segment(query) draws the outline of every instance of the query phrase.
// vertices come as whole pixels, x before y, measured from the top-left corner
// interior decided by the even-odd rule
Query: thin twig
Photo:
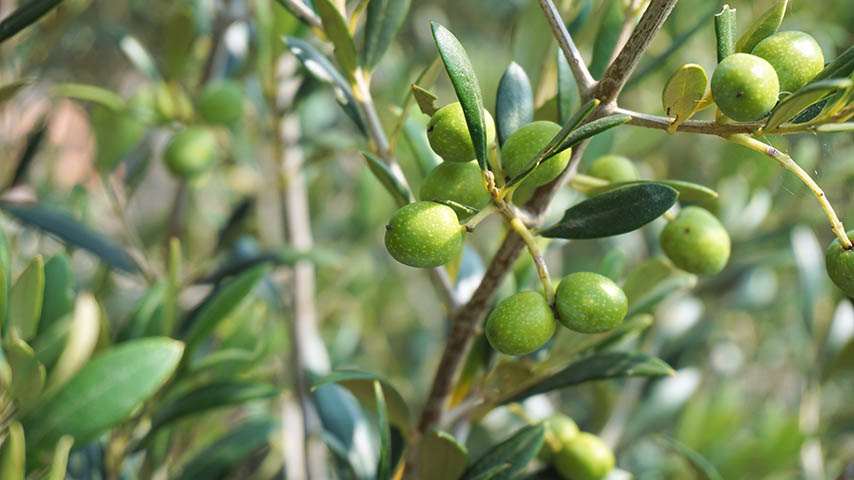
[[[712,121],[687,120],[678,126],[677,131],[681,132],[705,134],[725,137],[731,135],[744,133],[753,134],[761,128],[762,124],[761,122],[722,124]],[[671,127],[673,122],[672,118],[647,114],[633,111],[628,109],[617,107],[611,113],[631,115],[631,120],[626,124],[643,127],[658,129],[668,131]]]
[[[300,19],[311,26],[318,29],[322,29],[322,21],[309,7],[300,0],[279,0],[279,2]]]
[[[589,71],[584,60],[579,52],[560,15],[552,0],[537,0],[544,13],[547,20],[558,43],[566,58],[578,86],[579,92],[582,100],[586,100],[590,94],[596,83]]]

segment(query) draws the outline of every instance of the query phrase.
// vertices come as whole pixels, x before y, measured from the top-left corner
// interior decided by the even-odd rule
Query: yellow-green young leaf
[[[24,432],[22,425],[18,421],[14,421],[8,426],[7,435],[0,449],[0,477],[4,480],[24,480],[26,471],[26,448]]]
[[[780,125],[791,120],[810,106],[836,91],[843,90],[854,87],[854,80],[847,78],[840,79],[829,79],[809,84],[782,100],[772,112],[763,128],[766,131],[770,131],[776,128]]]
[[[8,277],[5,265],[0,261],[0,331],[2,331],[7,314],[7,307],[9,290],[7,281]]]
[[[741,52],[750,53],[759,42],[775,33],[782,22],[785,12],[787,6],[788,0],[778,0],[758,18],[739,39],[736,45],[736,51]]]
[[[435,102],[438,98],[435,94],[413,83],[411,86],[411,90],[414,98],[421,112],[427,115],[431,116],[439,109],[435,106]]]
[[[56,85],[53,89],[54,95],[58,96],[74,98],[80,100],[90,101],[102,105],[115,111],[119,111],[123,109],[126,103],[124,99],[113,91],[93,85],[74,83],[65,83]]]
[[[314,0],[313,3],[318,14],[322,21],[324,31],[334,46],[334,54],[339,64],[348,78],[353,82],[355,77],[355,73],[358,67],[358,60],[355,45],[346,21],[337,7],[333,4],[331,0]]]
[[[418,477],[422,480],[443,480],[459,478],[468,466],[468,458],[467,449],[450,434],[434,429],[424,434],[419,449],[419,473]]]
[[[691,117],[705,94],[708,79],[706,73],[702,67],[696,64],[685,64],[671,76],[662,93],[662,102],[667,116],[675,118],[668,132],[673,133],[680,124]]]
[[[35,78],[30,77],[16,80],[1,86],[0,87],[0,106],[15,96],[20,90],[34,82]]]
[[[9,391],[20,409],[25,409],[33,406],[41,394],[45,381],[45,368],[36,358],[33,350],[28,344],[19,338],[14,337],[3,343],[3,348],[6,358],[11,369],[11,383],[9,387]]]
[[[59,439],[55,448],[50,468],[43,479],[47,480],[63,480],[66,478],[68,457],[74,441],[73,437],[66,435]]]
[[[89,360],[96,346],[100,331],[100,311],[98,303],[90,293],[81,293],[77,298],[73,311],[71,324],[66,342],[60,355],[48,378],[47,387],[48,392],[54,392],[68,381]]]
[[[602,193],[633,184],[652,183],[658,183],[666,185],[678,191],[680,204],[695,204],[711,210],[715,208],[718,197],[718,193],[710,188],[702,185],[680,180],[672,180],[666,179],[664,180],[644,181],[642,180],[612,183],[592,187],[585,191],[588,195],[598,195]]]
[[[17,279],[11,289],[9,303],[9,329],[15,330],[20,337],[25,340],[31,339],[37,332],[43,302],[44,284],[44,263],[41,256],[36,256]]]

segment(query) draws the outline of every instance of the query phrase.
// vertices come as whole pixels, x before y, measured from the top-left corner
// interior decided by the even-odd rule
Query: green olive
[[[521,173],[526,165],[560,132],[561,127],[555,123],[548,121],[536,121],[523,126],[513,133],[505,142],[501,150],[501,164],[505,174],[511,178]],[[524,187],[524,191],[531,192],[537,187],[545,184],[556,178],[565,169],[569,162],[571,154],[571,149],[567,149],[557,155],[553,156],[542,163],[517,187],[517,192]],[[514,194],[514,203],[524,203],[524,199]]]
[[[531,291],[517,293],[501,301],[489,315],[486,325],[486,336],[489,342],[497,351],[510,355],[524,355],[535,351],[545,345],[554,334],[556,327],[556,322],[552,311],[545,298],[537,292]]]
[[[222,80],[210,84],[205,87],[199,99],[199,111],[203,119],[209,123],[229,125],[239,120],[243,114],[243,108],[244,96],[242,87],[238,82],[231,80]]]
[[[637,169],[631,160],[623,156],[615,155],[605,155],[596,159],[591,165],[588,171],[588,175],[606,180],[612,183],[626,182],[637,180],[639,177]]]
[[[711,90],[713,98],[719,109],[726,115],[736,121],[751,121],[759,119],[773,108],[777,101],[780,89],[777,74],[771,64],[758,56],[742,53],[737,53],[727,57],[717,65],[711,80]]]
[[[218,155],[218,147],[213,133],[204,127],[196,126],[191,126],[173,135],[166,147],[164,154],[166,165],[173,174],[179,177],[191,177],[199,175],[208,169],[215,161]]]
[[[831,242],[826,251],[826,269],[831,279],[842,291],[846,296],[854,296],[854,249],[845,250],[842,245],[838,237]],[[849,239],[854,239],[854,230],[846,232]]]
[[[561,413],[556,413],[545,420],[544,424],[546,428],[545,435],[545,441],[538,456],[542,460],[548,463],[552,463],[553,455],[561,449],[563,445],[574,439],[579,433],[579,429],[576,423],[569,417]]]
[[[729,258],[731,245],[729,235],[724,227],[717,218],[705,209],[695,206],[690,206],[682,209],[677,218],[668,224],[661,232],[660,241],[661,246],[665,253],[676,266],[686,271],[697,274],[714,274],[720,272],[726,265]]]
[[[562,280],[556,289],[556,307],[559,319],[563,325],[572,330],[583,333],[598,333],[607,331],[612,329],[621,323],[627,312],[627,297],[620,287],[609,278],[599,274],[590,272],[578,272],[569,275]]]
[[[456,102],[444,106],[435,112],[428,123],[427,134],[429,142],[434,152],[446,161],[455,162],[468,162],[476,158],[473,144],[464,115],[461,104]],[[484,109],[483,114],[486,127],[487,145],[493,144],[495,140],[495,125],[492,116]]]
[[[461,226],[454,210],[447,206],[434,202],[420,201],[403,206],[395,212],[386,228],[385,245],[392,257],[399,262],[412,267],[426,268],[439,266],[449,262],[461,251],[463,243]]]
[[[615,466],[616,461],[612,450],[597,436],[583,431],[563,446],[554,456],[554,465],[559,474],[564,478],[570,480],[600,480],[608,476]]]
[[[768,61],[777,73],[781,92],[794,92],[804,86],[818,74],[824,67],[824,59],[822,51],[815,39],[807,33],[796,31],[777,32],[757,44],[751,53]]]
[[[475,161],[462,163],[450,162],[444,162],[435,167],[425,178],[420,190],[420,198],[425,201],[434,200],[449,200],[478,209],[482,208],[490,202],[490,196],[484,186],[481,170]],[[461,218],[465,215],[464,210],[452,207]]]

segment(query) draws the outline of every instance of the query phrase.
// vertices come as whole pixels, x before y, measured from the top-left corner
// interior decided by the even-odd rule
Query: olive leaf
[[[74,304],[74,281],[72,268],[68,256],[63,253],[59,253],[49,258],[44,267],[45,279],[43,302],[39,324],[39,333],[48,329],[64,316],[72,311]]]
[[[401,206],[408,204],[414,198],[407,187],[399,182],[389,169],[387,165],[374,155],[369,152],[361,151],[364,157],[370,170],[383,186],[392,196],[398,205]]]
[[[435,102],[438,98],[435,94],[413,83],[411,86],[411,92],[421,112],[427,115],[431,116],[439,109],[435,106]]]
[[[35,78],[29,77],[27,78],[22,78],[0,86],[0,105],[1,105],[13,98],[18,92],[35,81]]]
[[[558,120],[560,124],[565,124],[569,119],[574,106],[580,102],[578,91],[574,76],[564,53],[560,48],[556,48],[557,70],[557,100]]]
[[[333,45],[334,48],[333,53],[347,78],[349,79],[351,84],[355,82],[355,73],[359,65],[355,45],[346,21],[342,15],[342,13],[331,0],[314,0],[313,3],[318,15],[321,19],[325,33]]]
[[[312,392],[328,384],[338,384],[348,390],[365,405],[371,408],[375,408],[375,399],[373,387],[373,382],[378,381],[382,385],[384,392],[384,397],[388,410],[390,423],[398,427],[405,432],[411,428],[412,421],[409,408],[401,395],[391,384],[379,377],[370,373],[353,370],[342,370],[313,381]]]
[[[468,450],[451,435],[436,429],[433,429],[424,434],[419,447],[419,453],[420,461],[418,462],[419,472],[418,478],[425,480],[437,480],[456,479],[461,476],[468,466]]]
[[[11,288],[9,297],[8,314],[9,320],[8,329],[14,331],[16,335],[27,341],[34,337],[37,331],[42,309],[45,279],[44,274],[44,262],[40,255],[34,258],[16,280]]]
[[[592,58],[589,69],[591,74],[594,78],[600,78],[605,71],[611,60],[611,56],[618,41],[620,31],[624,22],[625,14],[626,10],[621,0],[609,0],[607,3],[593,46]]]
[[[764,39],[774,34],[778,29],[782,22],[788,2],[788,0],[777,0],[774,4],[763,13],[748,29],[739,39],[736,45],[736,51],[741,52],[750,53],[757,44]]]
[[[122,34],[119,40],[119,48],[137,69],[146,74],[151,80],[158,81],[161,77],[155,61],[151,54],[137,38],[129,34]]]
[[[686,64],[681,67],[669,79],[662,93],[662,102],[667,117],[675,117],[667,133],[674,133],[680,124],[692,116],[703,98],[706,91],[708,79],[706,72],[702,67],[696,64]]]
[[[629,303],[627,317],[650,310],[661,301],[676,291],[693,288],[697,282],[697,276],[678,270],[671,264],[660,257],[655,257],[641,264],[629,273],[623,287]]]
[[[544,441],[545,429],[543,423],[521,428],[506,440],[488,450],[471,464],[459,480],[485,479],[486,478],[506,480],[516,477],[538,453]]]
[[[64,83],[53,86],[53,94],[57,96],[69,97],[81,100],[91,101],[116,111],[120,111],[124,108],[126,103],[124,99],[113,91],[93,85],[76,83]]]
[[[499,145],[503,145],[504,141],[520,127],[529,123],[533,120],[534,102],[533,94],[530,82],[525,72],[519,64],[512,61],[502,76],[498,88],[496,102],[495,118],[497,134]]]
[[[19,406],[26,408],[33,406],[39,398],[44,388],[46,373],[45,367],[38,361],[32,348],[24,341],[14,335],[3,344],[3,351],[5,355],[6,361],[11,369],[11,384],[5,387]]]
[[[0,23],[0,44],[37,21],[43,16],[58,5],[63,0],[28,0],[21,6],[3,19]]]
[[[664,435],[657,438],[670,448],[688,461],[688,462],[700,477],[706,480],[723,480],[722,476],[712,464],[696,451],[674,438]]]
[[[75,303],[67,337],[55,366],[51,369],[46,386],[46,393],[54,392],[64,384],[87,363],[95,349],[100,332],[101,325],[100,308],[94,296],[88,293],[84,293],[79,295]]]
[[[26,445],[24,429],[18,421],[12,421],[5,430],[6,434],[3,444],[0,447],[0,478],[11,480],[24,480],[26,473]]]
[[[854,87],[854,80],[846,78],[839,79],[834,78],[811,83],[790,95],[781,101],[771,113],[767,120],[763,130],[768,131],[775,129],[780,125],[794,118],[810,106],[837,91],[848,89]]]
[[[845,77],[851,74],[854,69],[854,44],[836,58],[824,67],[825,68],[813,78],[812,82],[817,82],[827,78],[836,78]]]
[[[410,6],[410,0],[371,0],[367,7],[367,17],[364,29],[363,56],[363,62],[369,69],[374,67],[382,57],[397,34],[405,19]]]
[[[406,144],[417,162],[420,173],[425,176],[443,161],[430,147],[426,132],[425,126],[414,118],[409,118],[404,121],[402,130],[403,138]]]
[[[714,19],[717,44],[717,58],[718,64],[727,57],[735,53],[736,49],[735,41],[736,23],[735,9],[725,4],[720,12],[716,14]]]
[[[714,208],[719,196],[717,192],[708,187],[690,182],[679,180],[664,179],[664,180],[645,181],[641,180],[624,182],[611,183],[599,186],[589,188],[586,192],[590,195],[596,195],[620,188],[625,186],[648,183],[657,183],[666,185],[676,190],[679,194],[679,201],[683,204],[696,204],[708,209]]]
[[[69,435],[65,435],[58,440],[54,452],[49,469],[43,478],[46,480],[66,480],[67,468],[69,455],[75,439]]]
[[[372,382],[376,405],[377,419],[377,428],[380,442],[379,449],[380,454],[377,478],[379,480],[390,480],[392,471],[391,458],[391,434],[387,409],[382,385],[377,379]]]
[[[193,456],[182,468],[178,480],[190,480],[224,478],[227,473],[239,462],[270,441],[270,437],[280,427],[275,420],[267,418],[251,419],[237,428],[231,429]]]

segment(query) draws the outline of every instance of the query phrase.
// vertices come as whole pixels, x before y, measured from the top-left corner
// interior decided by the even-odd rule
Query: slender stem
[[[520,219],[514,217],[510,220],[510,224],[514,231],[523,239],[534,262],[541,282],[545,291],[545,296],[550,306],[555,302],[555,291],[541,250],[538,245],[535,237]]]
[[[578,86],[580,95],[583,100],[588,98],[591,91],[594,87],[596,83],[589,71],[584,60],[579,52],[560,15],[555,5],[552,0],[537,0],[542,9],[556,39],[567,60],[574,77]]]
[[[611,182],[606,180],[591,176],[582,174],[578,174],[573,177],[569,183],[569,186],[575,190],[584,193],[588,193],[591,189],[607,185]]]
[[[479,211],[479,212],[468,219],[464,224],[465,228],[470,232],[476,228],[478,224],[489,216],[498,211],[498,207],[491,203],[490,203]]]
[[[313,10],[300,0],[278,0],[281,3],[300,19],[311,26],[318,29],[322,29],[322,20],[317,16]]]
[[[769,145],[746,135],[735,135],[727,138],[730,141],[747,147],[764,154],[776,160],[779,164],[799,177],[802,182],[810,189],[818,200],[825,212],[831,224],[831,227],[834,233],[839,239],[842,245],[846,250],[854,248],[854,245],[848,237],[842,223],[837,216],[831,204],[827,199],[825,194],[818,184],[788,155]]]

